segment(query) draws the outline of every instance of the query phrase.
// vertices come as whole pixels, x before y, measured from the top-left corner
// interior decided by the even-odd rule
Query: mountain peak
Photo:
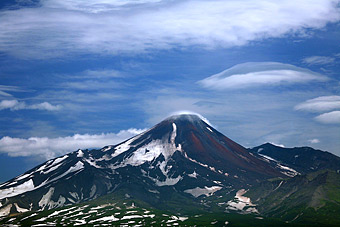
[[[192,121],[192,122],[196,121],[200,121],[203,119],[198,116],[200,115],[190,114],[178,114],[176,115],[172,115],[164,120],[167,121]]]
[[[177,112],[173,114],[169,117],[164,120],[165,121],[183,121],[198,122],[202,121],[211,126],[212,126],[210,122],[204,117],[201,115],[197,113],[185,111],[180,111],[182,112]]]

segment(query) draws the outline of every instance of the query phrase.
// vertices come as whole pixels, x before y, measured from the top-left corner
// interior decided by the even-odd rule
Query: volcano
[[[188,201],[197,202],[200,198],[214,195],[222,192],[233,197],[234,193],[229,193],[244,188],[248,188],[257,183],[270,178],[293,176],[297,174],[295,170],[282,165],[274,166],[261,156],[255,154],[225,136],[212,127],[209,123],[199,116],[190,114],[172,116],[168,118],[146,131],[117,145],[110,145],[98,150],[79,150],[48,161],[0,186],[0,214],[4,215],[29,211],[46,210],[93,200],[106,195],[121,195],[135,198],[159,209],[171,209],[169,202],[180,201]]]

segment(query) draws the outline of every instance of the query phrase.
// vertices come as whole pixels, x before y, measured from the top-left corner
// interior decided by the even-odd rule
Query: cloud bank
[[[306,36],[310,29],[319,29],[330,23],[340,21],[340,15],[338,6],[339,0],[309,0],[307,5],[305,1],[295,1],[293,5],[290,0],[255,0],[230,0],[226,1],[218,0],[197,1],[189,0],[180,1],[148,0],[139,1],[105,0],[93,0],[89,1],[73,0],[41,0],[39,6],[0,11],[0,51],[24,58],[44,58],[62,56],[72,53],[96,53],[114,55],[124,53],[138,53],[156,49],[165,49],[198,46],[205,48],[215,48],[245,45],[251,41],[272,37],[282,37],[288,34]]]
[[[239,64],[232,67],[220,73],[213,75],[202,80],[197,83],[206,88],[217,90],[233,89],[237,89],[260,86],[271,85],[293,84],[296,83],[304,83],[312,81],[327,81],[328,78],[312,71],[291,65],[274,62],[249,62],[247,63]]]
[[[22,102],[15,100],[2,100],[0,103],[0,110],[9,109],[13,111],[18,110],[26,109],[37,110],[41,110],[54,111],[59,110],[63,107],[60,105],[53,105],[47,102],[40,103],[38,104],[28,105],[24,102]]]
[[[123,130],[117,133],[106,133],[90,135],[91,134],[76,134],[72,136],[64,137],[53,138],[41,137],[33,137],[26,139],[18,138],[14,138],[6,136],[0,139],[0,153],[5,153],[12,157],[25,156],[35,156],[41,159],[50,159],[66,153],[74,151],[78,149],[95,148],[99,148],[103,147],[107,145],[113,145],[117,144],[122,141],[145,131],[145,129],[130,129],[126,130]]]

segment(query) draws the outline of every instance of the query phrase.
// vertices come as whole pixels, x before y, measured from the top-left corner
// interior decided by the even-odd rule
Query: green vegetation
[[[246,195],[252,199],[255,202],[260,213],[268,217],[275,217],[288,222],[291,223],[301,224],[311,226],[340,226],[340,174],[331,170],[323,170],[311,173],[306,175],[298,176],[291,179],[280,180],[280,179],[267,181],[251,189]]]
[[[146,226],[164,226],[168,225],[191,226],[208,226],[212,225],[217,226],[276,226],[294,226],[272,218],[266,218],[256,215],[247,215],[224,213],[216,213],[198,212],[189,216],[176,214],[170,212],[166,212],[151,208],[149,209],[138,207],[132,202],[128,202],[120,205],[111,203],[98,206],[92,203],[85,204],[81,204],[74,206],[67,206],[62,208],[36,213],[32,212],[5,218],[0,222],[1,224],[10,223],[25,226],[29,226],[41,224],[48,226],[75,226],[79,225],[94,226],[102,226],[106,224],[114,226],[126,225],[133,226],[139,225]]]
[[[13,214],[0,220],[0,226],[14,225],[25,226],[36,226],[40,225],[49,226],[76,226],[80,225],[91,226],[118,226],[122,225],[135,226],[164,226],[168,225],[189,226],[278,226],[340,226],[340,174],[334,171],[323,170],[317,172],[286,179],[279,178],[267,180],[248,190],[245,196],[250,197],[261,215],[255,213],[251,214],[245,212],[241,213],[226,209],[228,201],[235,200],[234,196],[237,190],[223,189],[208,197],[204,196],[196,198],[188,196],[185,193],[173,190],[169,187],[161,187],[155,193],[150,193],[137,182],[132,182],[121,187],[111,193],[88,202],[67,206],[60,208],[38,212],[29,212],[21,214]]]

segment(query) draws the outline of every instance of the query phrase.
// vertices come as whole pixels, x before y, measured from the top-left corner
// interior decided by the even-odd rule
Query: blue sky
[[[207,1],[147,0],[136,1],[132,0],[13,0],[0,2],[0,21],[0,181],[5,181],[46,160],[82,148],[102,147],[109,144],[115,144],[152,126],[176,111],[186,110],[199,113],[208,119],[222,133],[246,147],[251,147],[270,142],[287,147],[310,146],[340,155],[340,38],[340,0],[303,0],[299,1],[249,0],[211,0]]]

